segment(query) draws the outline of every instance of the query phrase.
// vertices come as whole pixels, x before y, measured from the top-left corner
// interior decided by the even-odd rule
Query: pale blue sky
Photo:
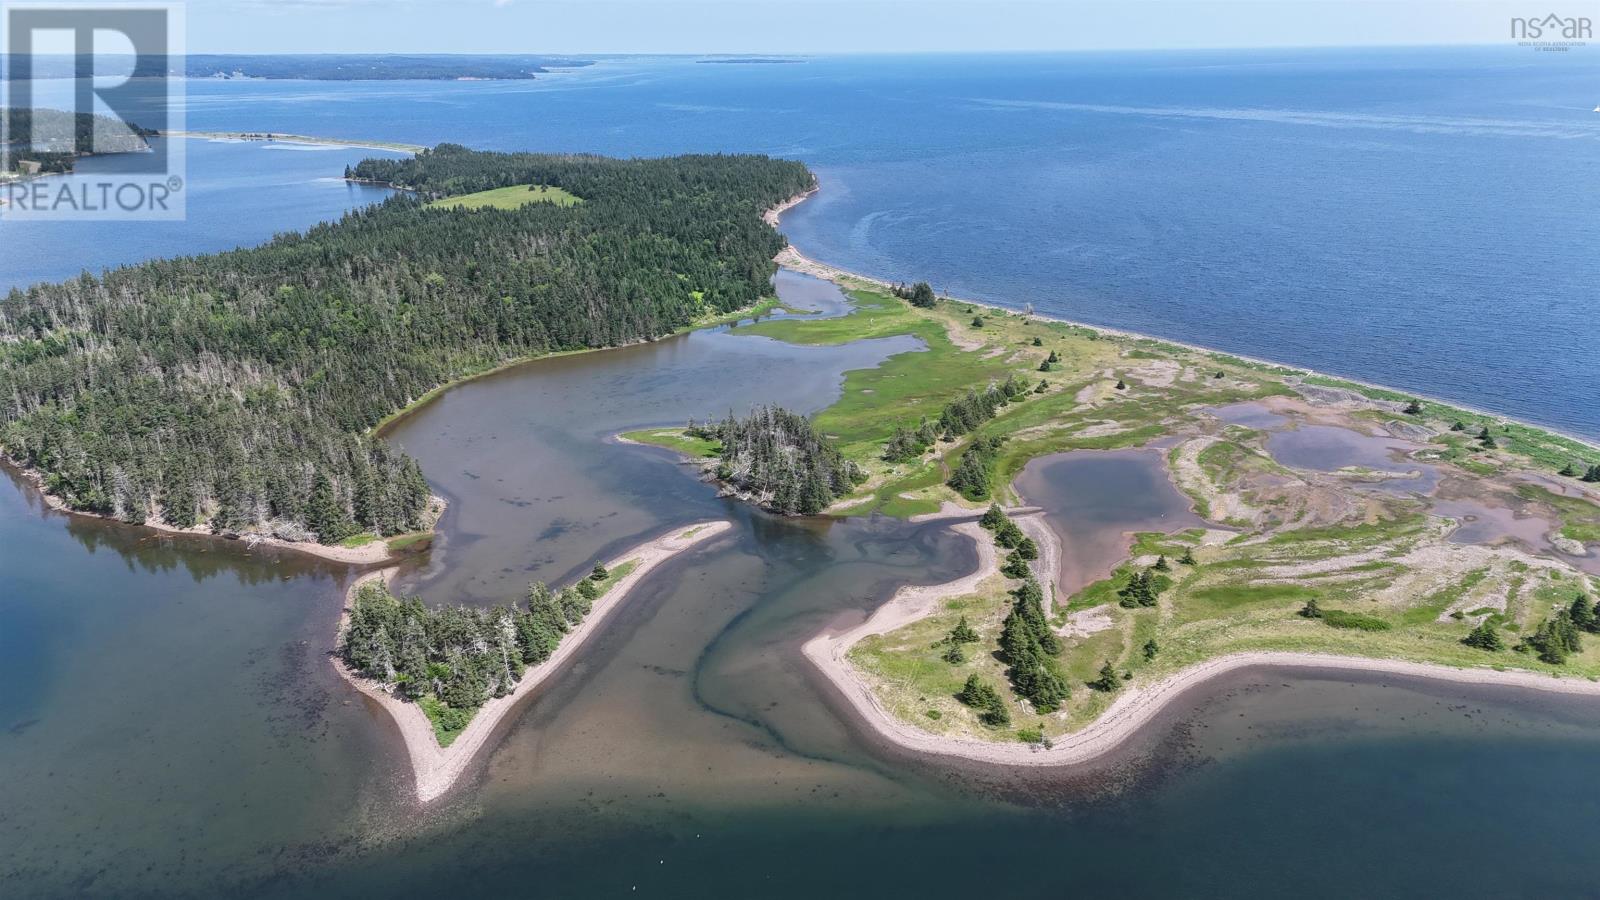
[[[1596,15],[1597,0],[1525,0],[1519,3],[1471,0],[864,0],[187,0],[189,52],[365,51],[370,52],[698,53],[731,52],[797,53],[1063,50],[1094,49],[1496,43],[1506,40],[1509,15]]]

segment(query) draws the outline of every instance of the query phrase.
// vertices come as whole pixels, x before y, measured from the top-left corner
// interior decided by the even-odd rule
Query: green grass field
[[[548,203],[564,207],[574,206],[582,202],[580,198],[560,188],[544,185],[519,185],[434,200],[425,205],[430,208],[458,208],[471,210],[488,209],[514,209],[534,203]]]

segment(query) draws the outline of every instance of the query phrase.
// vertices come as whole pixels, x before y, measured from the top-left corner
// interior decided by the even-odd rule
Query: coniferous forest
[[[731,416],[716,425],[696,426],[692,421],[686,430],[690,435],[721,443],[716,477],[763,507],[788,515],[814,515],[821,512],[837,498],[849,493],[865,477],[856,464],[846,459],[823,434],[818,433],[806,417],[779,407],[760,407],[743,420]]]
[[[340,647],[341,658],[354,672],[397,689],[402,697],[423,702],[445,744],[464,728],[483,701],[512,692],[527,667],[548,659],[568,632],[577,626],[608,587],[601,578],[589,577],[556,593],[541,582],[532,583],[524,605],[483,609],[464,606],[429,608],[418,597],[397,598],[380,582],[365,583],[356,592]]]
[[[47,108],[35,109],[0,107],[0,173],[13,172],[24,160],[40,164],[40,171],[48,174],[70,172],[81,152],[112,153],[136,152],[148,149],[145,138],[155,132],[108,116],[86,113],[74,113]]]
[[[446,382],[516,359],[552,351],[605,347],[666,336],[702,317],[751,305],[767,293],[782,238],[759,218],[762,210],[812,186],[812,176],[802,164],[756,156],[688,156],[650,160],[479,152],[445,144],[409,160],[367,160],[346,174],[438,197],[527,183],[558,186],[583,199],[577,205],[532,204],[513,210],[428,208],[416,196],[403,196],[253,249],[146,263],[58,284],[11,291],[0,303],[0,445],[10,458],[40,474],[44,488],[72,508],[143,522],[332,542],[360,532],[393,534],[424,526],[429,491],[415,462],[368,433],[381,420]]]

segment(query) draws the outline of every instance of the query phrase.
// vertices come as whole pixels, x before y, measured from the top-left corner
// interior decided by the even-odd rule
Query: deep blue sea
[[[1510,48],[819,58],[788,65],[705,65],[686,58],[618,58],[529,82],[344,83],[197,81],[188,83],[187,125],[194,130],[262,130],[430,144],[448,140],[477,147],[649,155],[693,151],[752,151],[805,160],[822,177],[823,191],[783,221],[794,244],[816,258],[878,277],[930,280],[941,291],[1192,342],[1416,390],[1600,439],[1593,375],[1600,366],[1600,112],[1600,51],[1557,54]],[[28,234],[0,225],[6,248],[0,285],[73,275],[85,266],[255,242],[368,199],[370,192],[328,182],[357,151],[290,152],[200,144],[191,151],[191,221],[187,228],[109,226]]]

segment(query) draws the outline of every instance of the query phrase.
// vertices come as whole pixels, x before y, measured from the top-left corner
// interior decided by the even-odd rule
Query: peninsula
[[[442,511],[415,461],[383,440],[380,426],[452,383],[525,359],[653,340],[767,304],[781,239],[758,214],[814,182],[804,165],[757,156],[690,156],[619,161],[594,156],[482,153],[447,144],[405,159],[368,159],[346,176],[407,189],[408,194],[256,248],[142,264],[7,294],[0,306],[0,451],[62,509],[170,530],[289,545],[344,561],[379,563],[425,539]]]
[[[407,750],[418,800],[426,804],[447,792],[465,772],[509,713],[551,677],[598,631],[604,621],[655,568],[732,527],[729,521],[711,521],[677,528],[596,567],[592,576],[554,596],[540,584],[531,589],[527,609],[497,609],[482,613],[464,608],[431,613],[416,600],[404,605],[388,594],[386,583],[394,569],[368,573],[351,585],[334,663],[337,670],[395,722]],[[386,628],[385,606],[406,624],[391,631]],[[445,699],[464,687],[464,698],[453,705]],[[540,622],[552,622],[548,633],[540,633]],[[483,673],[496,680],[491,687],[482,682]]]
[[[919,336],[925,349],[896,356],[877,368],[847,373],[842,397],[811,422],[859,476],[824,512],[839,516],[880,514],[951,522],[978,545],[977,570],[949,584],[902,589],[865,622],[828,629],[803,650],[865,720],[892,741],[915,750],[1000,762],[1068,765],[1114,747],[1190,685],[1250,664],[1338,667],[1600,694],[1600,448],[1483,412],[1273,363],[939,296],[925,285],[892,285],[818,264],[786,246],[778,261],[787,267],[836,282],[851,297],[855,311],[839,318],[772,320],[736,330],[809,345],[902,334]],[[728,482],[730,452],[714,429],[692,424],[626,434],[704,460],[708,477]],[[1130,477],[1127,496],[1088,500],[1103,487],[1072,473],[1084,464],[1113,477],[1154,472],[1157,488]],[[1118,507],[1148,507],[1164,491],[1178,500],[1155,526],[1116,528]],[[801,193],[768,213],[768,222],[807,196]]]

